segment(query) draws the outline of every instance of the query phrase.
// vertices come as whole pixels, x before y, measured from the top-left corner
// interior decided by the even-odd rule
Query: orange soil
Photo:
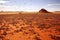
[[[4,15],[0,15],[0,40],[60,40],[60,15],[58,14],[8,14]]]

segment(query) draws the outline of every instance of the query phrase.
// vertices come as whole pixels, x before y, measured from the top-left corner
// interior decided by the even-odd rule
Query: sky
[[[49,11],[60,11],[60,0],[0,0],[0,11],[38,11],[43,8]]]

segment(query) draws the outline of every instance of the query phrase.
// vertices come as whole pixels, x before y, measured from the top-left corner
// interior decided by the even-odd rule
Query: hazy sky
[[[44,8],[48,10],[49,11],[60,11],[60,0],[0,0],[0,10],[3,11],[1,10],[8,11],[38,11],[42,8]]]

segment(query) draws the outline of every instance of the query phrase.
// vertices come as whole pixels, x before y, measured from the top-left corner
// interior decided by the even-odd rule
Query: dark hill
[[[47,9],[42,9],[38,11],[40,12],[38,13],[51,13],[46,10]]]

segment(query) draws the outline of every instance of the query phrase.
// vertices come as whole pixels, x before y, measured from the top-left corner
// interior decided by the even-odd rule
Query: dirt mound
[[[49,13],[46,9],[42,9],[38,11],[40,12],[38,13]]]

